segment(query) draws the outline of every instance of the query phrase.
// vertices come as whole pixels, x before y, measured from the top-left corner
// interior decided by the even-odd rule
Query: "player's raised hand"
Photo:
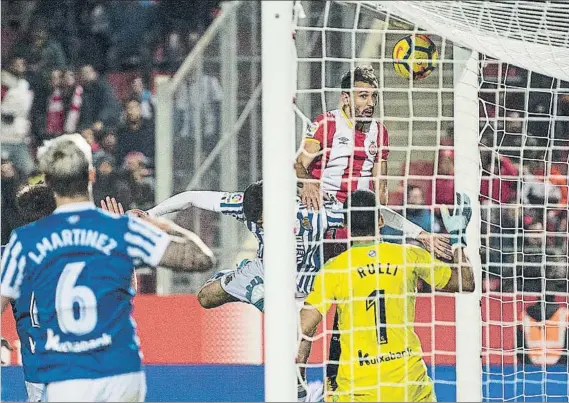
[[[461,244],[466,246],[466,236],[465,232],[472,215],[472,210],[470,198],[464,192],[458,192],[455,194],[456,198],[456,205],[451,214],[447,206],[445,205],[441,206],[441,213],[444,225],[447,230],[451,235],[451,244]]]
[[[105,199],[101,200],[100,204],[102,209],[116,214],[123,215],[124,211],[123,207],[121,203],[116,201],[114,197],[112,198],[108,196]]]
[[[321,194],[320,185],[317,183],[304,182],[302,187],[300,190],[300,195],[301,201],[307,208],[311,208],[315,210],[319,210],[321,206],[320,201]]]
[[[450,235],[446,234],[439,234],[431,233],[424,231],[419,234],[418,239],[428,251],[433,252],[437,257],[452,260],[453,257],[452,248],[450,241]]]

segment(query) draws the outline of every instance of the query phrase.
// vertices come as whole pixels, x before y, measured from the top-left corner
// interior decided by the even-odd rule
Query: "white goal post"
[[[351,35],[351,47],[358,43],[358,35],[385,36],[387,24],[397,19],[404,26],[413,28],[401,28],[400,37],[421,30],[452,43],[452,57],[444,61],[452,64],[452,88],[443,88],[440,93],[452,91],[453,115],[449,120],[454,124],[455,190],[462,190],[469,194],[473,203],[473,217],[467,230],[469,256],[475,268],[476,290],[472,295],[456,295],[456,401],[483,401],[482,329],[481,210],[478,201],[481,178],[479,143],[480,62],[482,55],[560,80],[569,81],[569,3],[558,1],[424,1],[418,2],[394,1],[333,2],[353,7],[357,14],[352,28],[312,26],[305,27],[306,32],[322,31],[322,44],[324,33],[337,32]],[[330,89],[324,65],[328,63],[343,63],[351,66],[378,61],[368,57],[345,58],[301,56],[296,61],[292,51],[293,1],[266,1],[262,9],[263,117],[263,161],[265,232],[265,393],[266,401],[294,401],[296,397],[296,369],[293,350],[297,347],[296,306],[294,302],[294,238],[290,229],[294,220],[295,175],[292,166],[299,133],[294,130],[291,80],[295,75],[300,60],[304,63],[322,62],[322,93]],[[381,17],[384,26],[364,29],[358,27],[359,12]],[[394,92],[409,93],[424,90],[410,80],[408,88],[387,88]],[[384,50],[380,63],[391,62],[384,38],[381,44]],[[312,110],[302,120],[308,122],[324,110]],[[316,90],[306,89],[297,91],[311,96]],[[384,82],[384,70],[380,68],[380,87]],[[316,16],[309,16],[317,26]],[[439,118],[437,130],[441,131]],[[382,108],[380,119],[384,117]]]
[[[265,312],[264,331],[265,359],[265,402],[296,401],[296,371],[295,360],[297,341],[297,314],[295,300],[295,239],[292,231],[295,214],[294,194],[296,185],[293,164],[295,141],[294,133],[292,101],[294,90],[292,86],[293,68],[292,18],[293,1],[263,1],[262,6],[262,72],[263,166],[264,219]]]

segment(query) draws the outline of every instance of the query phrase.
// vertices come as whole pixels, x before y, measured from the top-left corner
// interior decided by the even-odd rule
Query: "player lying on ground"
[[[29,403],[42,401],[45,385],[37,382],[34,378],[34,371],[33,371],[35,356],[32,348],[31,339],[29,333],[32,326],[37,326],[37,318],[32,319],[30,312],[30,306],[34,305],[34,293],[22,294],[18,301],[12,301],[12,310],[16,326],[16,330],[20,341],[20,350],[25,383]],[[24,226],[49,215],[55,210],[56,204],[53,192],[44,183],[26,186],[19,190],[16,196],[16,206]],[[4,253],[5,246],[2,246],[2,256]]]
[[[464,250],[466,244],[465,231],[471,216],[470,201],[466,195],[457,193],[457,206],[451,216],[446,208],[442,209],[444,225],[451,235],[454,257],[452,266],[435,259],[426,251],[415,246],[384,243],[379,240],[378,232],[383,223],[382,215],[377,213],[376,198],[372,191],[361,190],[354,192],[348,199],[345,206],[351,210],[349,226],[352,245],[347,251],[326,263],[316,278],[313,290],[306,299],[300,314],[300,323],[303,339],[300,344],[297,359],[303,378],[311,347],[311,338],[332,304],[336,303],[339,314],[339,329],[342,333],[337,386],[332,396],[332,401],[436,401],[432,379],[428,377],[420,343],[414,329],[415,296],[418,278],[422,279],[438,290],[449,292],[472,292],[475,286],[473,272]],[[299,382],[299,399],[305,394],[305,378]]]
[[[148,211],[149,215],[158,216],[187,209],[192,206],[233,216],[240,221],[244,222],[257,239],[259,245],[256,259],[242,261],[235,270],[224,270],[216,274],[203,286],[198,295],[198,299],[204,308],[214,308],[229,302],[240,301],[250,303],[263,310],[264,277],[262,260],[263,256],[262,183],[258,182],[249,186],[245,192],[230,193],[203,191],[190,191],[181,193],[166,200]],[[315,275],[322,265],[320,248],[324,235],[328,229],[343,228],[342,204],[333,199],[325,201],[324,210],[316,211],[309,209],[297,198],[297,219],[294,230],[297,238],[297,292],[299,297],[304,297],[310,292]],[[415,236],[431,240],[435,237],[388,208],[384,208],[385,223],[394,228],[411,231]],[[439,240],[438,248],[444,250],[447,241],[443,238],[434,238]],[[424,246],[432,246],[430,240]]]
[[[39,153],[39,164],[47,185],[54,192],[57,208],[52,214],[26,226],[14,230],[2,258],[1,293],[2,313],[12,300],[17,305],[21,297],[33,293],[35,303],[31,308],[31,320],[38,319],[39,323],[29,329],[30,344],[35,347],[36,365],[31,369],[33,379],[46,385],[46,401],[143,401],[146,393],[146,385],[134,323],[131,317],[133,291],[131,281],[135,266],[143,263],[152,267],[161,266],[184,270],[209,270],[215,261],[210,250],[181,234],[176,240],[152,224],[152,217],[145,221],[133,216],[119,216],[97,209],[92,202],[91,186],[94,176],[91,148],[79,134],[61,136],[49,142]],[[190,243],[194,246],[188,249],[186,243]]]

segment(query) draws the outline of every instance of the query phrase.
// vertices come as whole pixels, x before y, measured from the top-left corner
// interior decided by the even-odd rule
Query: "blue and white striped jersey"
[[[297,197],[297,219],[295,223],[297,271],[297,292],[305,295],[309,294],[312,289],[314,280],[324,262],[322,256],[322,246],[326,231],[332,229],[343,227],[344,217],[343,218],[342,203],[335,201],[325,201],[323,209],[316,211],[309,209],[301,203],[300,199]]]
[[[30,333],[29,333],[33,323],[30,315],[31,307],[33,304],[33,296],[31,291],[25,288],[29,288],[29,284],[23,282],[20,297],[16,300],[11,300],[12,310],[16,326],[16,330],[20,341],[20,350],[24,375],[24,379],[28,382],[37,382],[33,378],[34,373],[30,373],[29,368],[33,366],[32,362],[35,358],[31,348],[32,341]],[[4,256],[4,252],[6,248],[5,245],[1,247],[1,256]]]
[[[13,299],[17,305],[27,292],[33,292],[35,303],[31,309],[31,319],[39,325],[29,329],[31,350],[36,357],[28,367],[29,379],[39,383],[45,383],[75,379],[93,379],[134,372],[141,370],[141,357],[135,323],[131,316],[133,291],[131,283],[134,267],[142,263],[153,267],[159,263],[170,241],[170,237],[164,232],[137,218],[129,215],[118,216],[96,208],[92,203],[75,203],[60,207],[51,215],[26,226],[14,230],[2,258],[1,295]]]
[[[343,226],[343,219],[342,204],[336,201],[326,201],[322,210],[314,211],[306,208],[297,197],[297,218],[294,229],[296,238],[297,284],[297,293],[308,294],[311,290],[314,278],[322,265],[321,246],[327,229],[339,228]],[[254,222],[247,221],[243,212],[243,192],[236,192],[232,193],[225,193],[222,197],[219,211],[224,214],[229,215],[245,223],[250,231],[254,234],[258,242],[257,258],[262,259],[264,245],[263,228]]]
[[[246,220],[243,209],[243,202],[244,192],[230,192],[222,194],[219,212],[231,216],[246,224],[247,228],[251,231],[257,240],[258,243],[257,258],[261,259],[263,258],[264,244],[264,235],[263,228],[256,223]]]

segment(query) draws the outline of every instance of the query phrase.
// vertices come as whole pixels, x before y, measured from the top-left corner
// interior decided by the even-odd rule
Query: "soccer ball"
[[[413,80],[424,79],[430,75],[435,68],[436,61],[438,57],[438,52],[436,46],[427,35],[410,35],[398,41],[393,50],[394,70],[402,77],[408,79],[412,71]]]

